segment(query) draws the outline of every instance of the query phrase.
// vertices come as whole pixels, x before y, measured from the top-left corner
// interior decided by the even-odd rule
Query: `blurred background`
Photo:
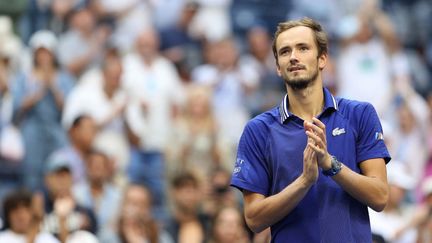
[[[385,140],[393,160],[388,166],[388,176],[391,189],[390,201],[383,213],[370,213],[375,242],[432,242],[432,125],[432,2],[427,0],[321,0],[317,1],[259,0],[0,0],[0,228],[0,242],[11,242],[15,239],[56,242],[269,242],[269,230],[253,235],[244,224],[242,213],[241,194],[229,186],[238,140],[248,119],[279,104],[285,92],[284,82],[277,75],[271,44],[278,22],[307,16],[319,21],[327,32],[330,42],[330,60],[324,71],[324,84],[337,96],[371,102],[382,120]]]

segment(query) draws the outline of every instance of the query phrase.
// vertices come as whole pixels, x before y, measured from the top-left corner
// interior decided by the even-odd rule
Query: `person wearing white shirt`
[[[172,133],[173,120],[184,98],[184,93],[180,78],[173,64],[165,58],[160,55],[159,48],[160,42],[156,31],[151,28],[140,33],[136,41],[135,46],[136,50],[126,56],[123,63],[125,68],[125,74],[124,78],[126,89],[130,92],[132,104],[138,104],[138,111],[142,115],[134,117],[128,121],[131,131],[138,136],[139,141],[132,153],[132,157],[129,169],[129,180],[134,183],[143,184],[149,187],[152,194],[156,218],[160,219],[164,217],[166,210],[164,206],[165,190],[164,174],[165,154],[166,149],[169,144],[169,139]],[[146,128],[141,125],[146,123]]]
[[[29,242],[36,243],[58,243],[60,242],[52,235],[48,233],[40,231],[39,228],[43,215],[43,208],[41,204],[37,204],[38,200],[32,199],[32,195],[29,191],[19,190],[9,194],[6,198],[3,205],[3,209],[5,216],[5,231],[0,232],[0,243],[25,243]]]

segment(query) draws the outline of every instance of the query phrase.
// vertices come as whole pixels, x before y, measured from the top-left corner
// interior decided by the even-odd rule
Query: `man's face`
[[[83,148],[90,149],[93,143],[94,137],[96,136],[97,130],[97,126],[94,120],[90,118],[84,118],[77,127],[73,128],[72,129],[72,139],[81,145]]]
[[[144,58],[150,58],[150,59],[156,56],[158,52],[159,46],[159,39],[156,33],[152,30],[148,30],[140,34],[137,39],[136,43],[136,47],[138,51],[139,54]]]
[[[11,230],[17,233],[21,234],[25,234],[30,226],[31,221],[32,217],[32,213],[31,208],[23,205],[21,205],[11,211],[9,215],[9,218]]]
[[[178,188],[174,188],[173,193],[173,198],[176,204],[181,210],[186,211],[190,213],[195,211],[201,199],[200,197],[200,193],[199,188],[197,188],[195,184],[189,183],[191,184],[185,184]]]
[[[283,32],[277,37],[276,47],[278,59],[278,65],[277,69],[278,75],[284,79],[286,84],[294,89],[302,89],[307,87],[317,79],[320,72],[325,66],[327,56],[325,55],[318,56],[318,52],[313,33],[311,29],[303,26],[297,26],[299,27],[294,27]]]
[[[61,170],[49,173],[46,177],[46,185],[49,192],[54,198],[59,198],[63,197],[68,196],[70,195],[73,182],[72,176],[70,170],[65,169],[61,169]]]
[[[105,81],[105,85],[109,88],[113,90],[117,90],[120,87],[122,74],[123,74],[123,70],[122,65],[120,60],[112,58],[112,60],[108,60],[106,66],[103,71]]]
[[[99,154],[92,154],[88,157],[87,166],[87,170],[88,178],[91,183],[98,183],[103,184],[108,177],[109,176],[108,163],[109,163],[107,158]]]

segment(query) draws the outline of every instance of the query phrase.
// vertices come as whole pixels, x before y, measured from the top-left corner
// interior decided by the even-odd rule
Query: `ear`
[[[282,77],[282,73],[280,69],[280,67],[277,61],[276,64],[276,70],[279,77]]]
[[[318,57],[318,64],[319,70],[323,70],[327,63],[328,55],[327,53],[322,53],[324,54],[320,54],[322,55]]]

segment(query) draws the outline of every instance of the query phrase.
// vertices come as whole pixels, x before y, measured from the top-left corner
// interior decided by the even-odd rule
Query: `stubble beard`
[[[305,89],[314,83],[318,76],[318,70],[315,70],[315,71],[311,76],[303,78],[285,78],[285,84],[294,90],[303,90]]]

